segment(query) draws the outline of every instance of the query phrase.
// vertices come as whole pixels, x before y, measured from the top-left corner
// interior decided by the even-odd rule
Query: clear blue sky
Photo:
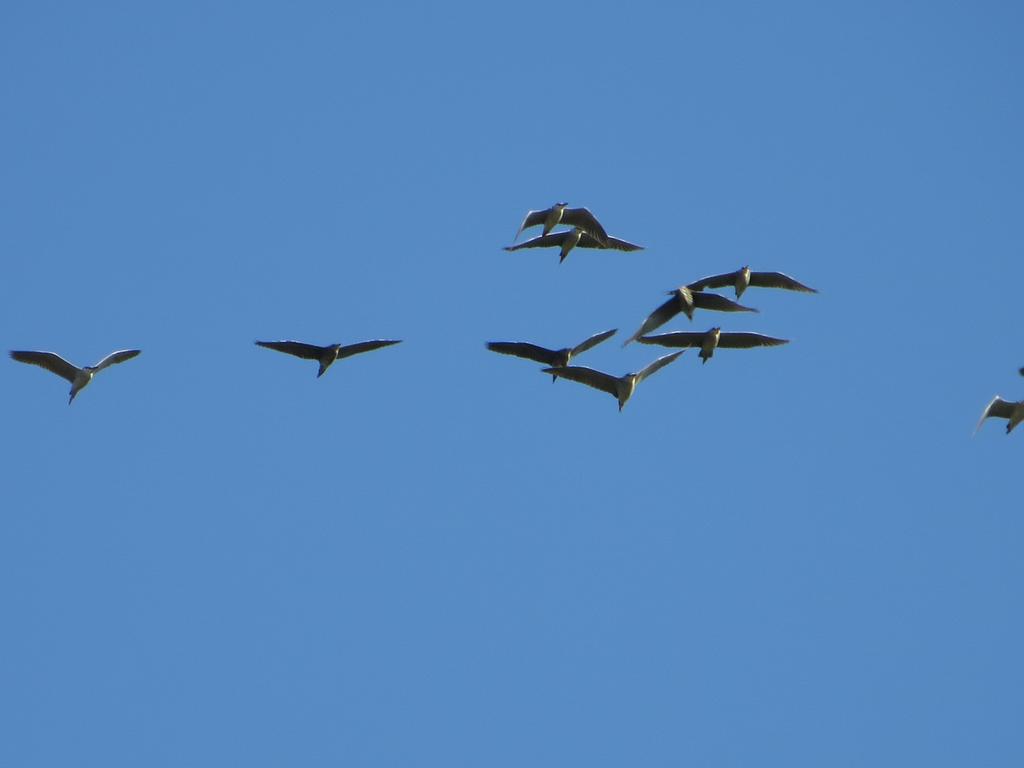
[[[8,3],[0,13],[0,346],[54,350],[82,365],[129,346],[144,354],[104,373],[68,407],[66,381],[6,359],[0,365],[0,461],[6,486],[0,524],[0,764],[7,766],[784,766],[1023,765],[1024,515],[1019,488],[1024,437],[992,421],[972,440],[973,424],[993,394],[1024,398],[1021,341],[1024,13],[1016,3],[703,3],[683,4],[95,3]],[[619,344],[675,285],[745,265],[786,272],[821,290],[817,296],[750,290],[755,316],[698,315],[663,330],[750,330],[793,339],[781,349],[723,351],[703,367],[693,351],[643,384],[621,415],[608,395],[541,375],[531,363],[486,352],[488,339],[568,345],[611,326],[621,333],[580,361],[619,374],[642,367],[660,350]],[[505,251],[524,213],[561,199],[592,208],[612,234],[647,245],[642,253]],[[380,336],[405,343],[338,363],[319,381],[313,364],[253,346],[255,338],[350,343]]]

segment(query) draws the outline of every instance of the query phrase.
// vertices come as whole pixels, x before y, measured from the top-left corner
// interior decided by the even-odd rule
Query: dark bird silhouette
[[[638,340],[645,344],[654,344],[672,348],[683,348],[698,347],[702,350],[699,355],[703,364],[714,355],[716,348],[750,348],[762,346],[776,346],[790,343],[787,339],[775,338],[755,333],[739,332],[722,333],[720,327],[714,327],[704,333],[680,332],[666,333],[653,336],[641,336]]]
[[[402,340],[370,340],[348,345],[335,344],[326,346],[320,346],[294,341],[255,341],[257,345],[305,359],[315,360],[319,362],[318,379],[337,360],[398,343]]]
[[[486,345],[489,350],[502,354],[511,355],[535,361],[554,368],[561,368],[567,366],[572,358],[588,350],[607,339],[616,333],[618,329],[612,329],[592,336],[574,347],[569,347],[553,350],[525,342],[490,342]],[[552,381],[557,380],[557,376],[552,375]]]
[[[65,360],[55,353],[42,351],[11,351],[10,356],[17,361],[42,367],[71,382],[71,387],[69,395],[69,406],[79,392],[89,384],[96,373],[111,365],[117,364],[135,357],[140,354],[142,350],[120,350],[109,354],[94,366],[88,366],[80,368]]]
[[[618,401],[620,411],[632,396],[639,383],[683,354],[683,350],[659,358],[637,373],[628,373],[618,378],[606,373],[582,366],[555,367],[543,369],[544,373],[549,373],[557,377],[569,379],[608,393],[615,397]]]
[[[606,246],[608,236],[603,227],[592,213],[587,208],[568,208],[568,203],[556,203],[550,208],[543,210],[532,210],[528,212],[515,236],[514,241],[525,229],[539,225],[543,225],[542,236],[547,234],[560,224],[579,228],[592,236],[600,242],[602,247]]]
[[[726,312],[759,312],[756,309],[744,306],[717,294],[694,291],[686,286],[668,292],[671,298],[649,315],[637,332],[624,342],[624,346],[659,327],[680,313],[684,313],[691,320],[696,309],[702,309]]]
[[[612,249],[624,251],[631,251],[642,250],[643,246],[636,245],[614,237],[608,236],[604,244],[594,236],[577,227],[571,230],[539,236],[532,239],[516,245],[503,247],[507,251],[515,251],[526,248],[549,247],[559,247],[561,251],[560,256],[560,263],[564,260],[570,251],[575,247],[599,249]]]
[[[740,298],[747,287],[761,287],[782,289],[795,291],[817,293],[816,289],[811,288],[780,272],[752,272],[748,265],[733,272],[707,277],[689,284],[687,287],[694,291],[701,291],[708,288],[734,287],[736,298]]]
[[[990,417],[1007,419],[1006,433],[1009,434],[1024,418],[1024,401],[1006,401],[997,395],[988,405],[980,418],[975,430],[975,435],[980,428],[985,419]]]

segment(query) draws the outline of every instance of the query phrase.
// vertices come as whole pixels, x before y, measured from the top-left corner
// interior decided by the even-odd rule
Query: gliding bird
[[[524,342],[490,342],[486,345],[489,350],[499,353],[516,356],[535,361],[554,368],[562,368],[568,366],[572,358],[590,349],[615,334],[618,329],[613,329],[592,336],[574,347],[555,350]],[[555,381],[558,377],[553,375],[551,380]]]
[[[543,224],[542,235],[546,235],[553,229],[560,224],[577,227],[591,235],[600,242],[603,246],[607,246],[607,234],[603,227],[589,210],[585,208],[568,208],[568,203],[556,203],[550,208],[543,210],[532,210],[528,212],[515,236],[514,241],[525,229]]]
[[[606,373],[582,366],[570,366],[562,368],[547,368],[542,371],[558,377],[569,379],[608,393],[617,398],[620,412],[631,397],[640,382],[680,356],[686,350],[682,350],[657,359],[638,373],[628,373],[618,378]]]
[[[638,341],[645,344],[654,344],[674,348],[701,347],[699,356],[705,364],[714,354],[716,348],[751,348],[759,346],[776,346],[789,343],[789,340],[770,337],[758,333],[736,332],[722,333],[719,326],[702,333],[678,332],[639,337]]]
[[[539,236],[532,239],[516,245],[503,247],[507,251],[515,251],[525,248],[548,247],[556,246],[561,248],[560,263],[564,260],[570,251],[575,247],[599,249],[612,249],[624,251],[631,251],[642,250],[643,246],[637,245],[608,235],[604,243],[577,226],[571,230]]]
[[[694,310],[701,309],[728,312],[759,312],[756,309],[744,306],[717,294],[694,291],[686,286],[668,292],[671,298],[650,314],[636,333],[624,342],[624,346],[664,324],[681,312],[686,314],[692,322]]]
[[[811,288],[780,272],[752,272],[748,265],[733,272],[703,278],[686,286],[695,292],[710,288],[734,287],[736,298],[740,298],[747,287],[759,287],[776,288],[795,291],[817,293],[816,289]]]
[[[79,392],[89,384],[96,373],[111,365],[117,364],[135,357],[140,354],[141,350],[120,350],[109,354],[94,366],[88,366],[80,368],[65,360],[55,353],[40,351],[10,351],[10,357],[17,361],[42,367],[71,382],[69,406]]]
[[[334,361],[398,343],[402,340],[371,340],[348,345],[335,344],[326,346],[320,346],[294,341],[255,341],[257,345],[306,359],[318,360],[319,364],[318,378],[323,375]]]

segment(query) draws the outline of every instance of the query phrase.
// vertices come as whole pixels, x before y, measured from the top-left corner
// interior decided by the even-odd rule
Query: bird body
[[[318,360],[319,366],[317,377],[321,377],[326,371],[332,363],[336,361],[341,348],[340,344],[326,346]]]
[[[707,332],[701,342],[701,351],[699,355],[704,365],[713,355],[716,347],[718,346],[721,335],[721,331],[720,327],[715,327]]]
[[[707,288],[733,287],[738,300],[749,286],[775,288],[795,291],[816,293],[817,290],[809,287],[789,276],[779,272],[752,272],[749,266],[744,266],[733,272],[703,278],[686,286],[694,291],[701,291]]]
[[[526,342],[487,342],[487,348],[497,353],[511,355],[536,361],[553,368],[560,368],[568,366],[571,359],[575,356],[594,347],[616,333],[617,329],[607,331],[593,335],[574,347],[567,347],[556,350],[550,349]],[[557,380],[557,376],[552,375],[552,381]]]
[[[560,368],[547,368],[542,371],[561,378],[566,378],[608,393],[616,397],[620,411],[632,396],[640,382],[661,368],[677,359],[685,350],[660,357],[638,373],[628,373],[618,378],[606,373],[582,366],[571,366]]]
[[[749,266],[745,266],[736,272],[734,284],[734,289],[736,298],[739,299],[743,293],[750,284],[751,276],[751,271]]]
[[[70,405],[78,393],[91,382],[96,370],[91,368],[87,367],[78,370],[72,382],[68,404]]]
[[[589,210],[585,208],[568,208],[568,203],[562,202],[553,204],[549,209],[528,212],[516,234],[516,239],[523,230],[538,225],[543,225],[542,236],[549,234],[555,227],[561,224],[580,228],[595,238],[604,247],[607,243],[607,234],[603,227]]]
[[[560,248],[560,263],[562,263],[572,249],[578,245],[584,234],[583,230],[574,227],[564,238]]]
[[[336,344],[321,346],[288,340],[290,341],[255,341],[257,345],[302,358],[316,360],[319,364],[317,378],[321,377],[335,361],[357,354],[399,343],[401,340],[371,340],[348,345]]]
[[[997,395],[988,405],[980,418],[975,430],[975,435],[980,428],[985,419],[991,417],[1007,419],[1006,433],[1008,434],[1019,424],[1024,420],[1024,401],[1006,401]]]
[[[645,344],[655,344],[667,347],[701,347],[700,357],[704,363],[713,356],[716,348],[751,348],[759,346],[776,346],[788,343],[786,339],[775,338],[754,333],[722,333],[720,327],[714,327],[703,333],[678,332],[661,334],[653,336],[641,336],[638,340]]]
[[[11,351],[9,356],[16,361],[39,366],[68,380],[71,384],[68,404],[72,403],[77,394],[91,382],[95,374],[106,367],[123,362],[140,354],[142,350],[119,350],[108,355],[94,366],[87,366],[80,368],[65,360],[55,353],[42,351]]]
[[[624,342],[624,346],[659,327],[680,313],[684,313],[691,320],[696,309],[703,309],[727,312],[757,312],[758,310],[744,306],[717,294],[692,290],[687,285],[668,292],[670,298],[647,317],[637,332]]]
[[[515,251],[525,248],[548,247],[560,247],[560,263],[564,260],[571,250],[576,247],[598,249],[612,249],[626,251],[642,250],[643,247],[620,239],[608,236],[604,243],[579,227],[562,232],[541,235],[519,244],[503,247],[507,251]]]
[[[542,234],[548,234],[561,222],[568,203],[557,203],[549,208],[546,214],[543,226]],[[529,212],[524,222],[529,220]],[[521,226],[520,232],[523,230]]]

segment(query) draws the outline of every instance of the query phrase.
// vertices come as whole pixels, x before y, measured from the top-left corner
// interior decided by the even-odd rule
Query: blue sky
[[[971,440],[975,420],[993,394],[1024,398],[1019,302],[1024,124],[1020,8],[1010,3],[560,4],[87,4],[10,4],[0,13],[2,348],[49,349],[83,365],[126,346],[144,354],[104,373],[68,407],[66,381],[8,359],[0,368],[5,505],[0,520],[0,718],[0,764],[16,766],[415,765],[1001,766],[1022,764],[1022,513],[1017,485],[1023,436],[990,422]],[[527,340],[555,348],[616,326],[621,333],[579,361],[616,374],[641,368],[661,350],[620,344],[675,285],[746,265],[789,273],[821,291],[815,296],[752,290],[743,297],[760,315],[697,315],[663,330],[750,330],[793,339],[778,350],[723,351],[703,367],[693,351],[643,384],[621,415],[608,395],[537,374],[532,363],[487,353],[486,340]],[[640,253],[505,251],[524,213],[558,200],[591,207],[612,234],[647,246]],[[256,338],[324,343],[400,337],[404,344],[340,362],[318,381],[315,364],[254,347]]]

